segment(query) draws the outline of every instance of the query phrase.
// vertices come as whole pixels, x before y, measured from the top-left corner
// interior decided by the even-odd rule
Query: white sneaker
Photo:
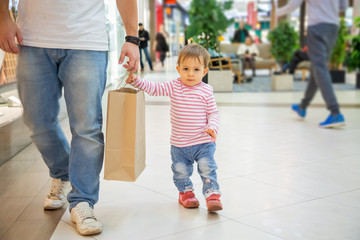
[[[52,210],[61,208],[65,203],[66,197],[71,188],[70,182],[68,181],[61,181],[61,179],[58,179],[52,178],[52,182],[50,191],[45,200],[44,205],[44,209],[47,210]]]
[[[71,219],[75,224],[76,222],[77,231],[82,235],[90,235],[97,234],[102,232],[102,223],[95,218],[94,212],[92,208],[90,207],[88,202],[79,202],[71,211]]]

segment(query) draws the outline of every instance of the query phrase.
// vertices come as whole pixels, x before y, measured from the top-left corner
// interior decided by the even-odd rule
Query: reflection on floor
[[[216,158],[219,167],[218,174],[224,209],[216,214],[208,214],[205,201],[201,195],[201,181],[195,170],[193,180],[200,205],[200,209],[184,209],[177,202],[177,191],[172,181],[169,150],[170,123],[168,98],[147,96],[146,117],[147,155],[147,167],[135,183],[108,181],[101,180],[100,200],[95,209],[96,215],[104,224],[104,233],[87,238],[94,239],[217,239],[275,240],[360,239],[360,124],[359,91],[337,92],[339,103],[345,104],[342,109],[347,121],[346,127],[339,129],[320,129],[316,125],[328,116],[319,93],[314,101],[315,107],[309,107],[307,119],[299,121],[289,108],[290,103],[299,101],[303,93],[239,93],[215,95],[221,116],[221,127],[217,143]],[[57,220],[64,211],[44,212],[40,208],[48,186],[48,174],[34,146],[30,146],[5,165],[0,167],[0,238],[7,239],[64,239],[86,239],[77,234],[66,210],[56,227]],[[148,79],[162,81],[178,76],[171,70],[175,63],[171,62],[164,71],[156,71],[145,75]],[[68,133],[67,119],[61,123]]]

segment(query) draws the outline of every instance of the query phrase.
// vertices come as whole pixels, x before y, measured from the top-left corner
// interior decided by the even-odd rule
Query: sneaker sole
[[[223,209],[222,206],[221,202],[220,204],[216,202],[217,203],[208,203],[207,206],[209,212],[213,212],[222,210]]]
[[[58,207],[44,206],[44,210],[57,210],[62,208],[63,206],[63,205],[59,207]]]
[[[305,118],[305,116],[303,117],[298,114],[299,113],[294,110],[292,110],[296,115],[297,119],[300,120],[304,120]]]
[[[82,230],[82,231],[77,228],[76,220],[75,222],[71,216],[71,219],[72,223],[76,225],[76,229],[78,233],[84,236],[88,236],[92,235],[99,234],[102,232],[102,228],[100,229],[94,229]]]
[[[178,202],[185,208],[198,208],[199,206],[199,202],[191,202],[185,206],[181,201]]]
[[[334,123],[321,126],[321,125],[318,127],[325,128],[335,128],[343,126],[347,125],[346,124],[345,122],[340,122],[342,123]]]
[[[81,235],[86,236],[94,235],[96,234],[100,234],[102,231],[102,229],[98,230],[98,229],[94,230],[90,230],[82,231],[78,231]]]
[[[52,205],[45,205],[43,206],[44,210],[54,210],[61,209],[65,204],[65,202],[61,202],[63,203],[56,206]]]

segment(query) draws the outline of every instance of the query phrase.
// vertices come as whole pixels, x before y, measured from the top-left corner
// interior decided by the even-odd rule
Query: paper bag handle
[[[116,90],[119,90],[120,88],[125,88],[126,84],[127,85],[129,84],[125,82],[125,84],[121,87],[121,86],[123,83],[128,77],[130,73],[131,72],[127,72],[121,80],[116,88]],[[138,90],[140,89],[133,87]]]

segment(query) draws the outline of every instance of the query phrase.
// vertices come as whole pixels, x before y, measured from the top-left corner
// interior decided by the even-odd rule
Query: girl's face
[[[201,61],[200,61],[196,58],[192,58],[190,57],[186,59],[181,61],[180,64],[176,68],[180,75],[180,80],[181,78],[182,83],[188,86],[194,86],[200,83],[201,82],[203,77],[205,76],[209,69],[204,67],[204,65],[203,61],[204,61],[203,57],[200,57]]]

